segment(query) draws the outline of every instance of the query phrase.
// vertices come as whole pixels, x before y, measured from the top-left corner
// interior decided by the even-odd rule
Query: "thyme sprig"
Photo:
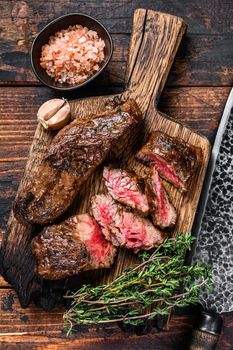
[[[98,323],[99,324],[122,321],[132,325],[140,325],[147,319],[152,319],[157,315],[167,315],[172,307],[184,307],[195,303],[199,300],[201,288],[209,285],[210,280],[211,270],[209,266],[201,264],[195,264],[191,266],[185,265],[185,252],[189,250],[193,239],[190,233],[184,235],[179,234],[174,238],[167,239],[151,253],[145,252],[139,254],[140,262],[137,266],[126,270],[112,282],[102,285],[94,287],[90,285],[85,285],[76,292],[70,293],[65,297],[72,300],[70,309],[64,314],[64,322],[67,329],[67,334],[71,333],[75,325],[82,325]]]

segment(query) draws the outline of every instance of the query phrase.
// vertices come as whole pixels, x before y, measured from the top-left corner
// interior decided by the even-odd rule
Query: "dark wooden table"
[[[183,17],[188,25],[188,30],[178,54],[159,104],[160,110],[207,136],[213,142],[218,124],[221,117],[225,102],[233,82],[233,0],[182,0],[146,0],[142,1],[112,0],[92,0],[88,1],[68,0],[13,1],[1,0],[0,5],[0,165],[0,227],[2,236],[9,213],[25,164],[36,126],[36,111],[42,102],[59,94],[41,86],[33,74],[30,65],[29,53],[32,39],[45,24],[54,18],[70,12],[83,12],[94,16],[103,22],[112,34],[115,48],[112,60],[107,71],[92,86],[67,96],[69,98],[77,98],[89,95],[109,94],[115,92],[122,91],[131,29],[133,11],[139,7],[155,9]],[[62,308],[47,313],[32,305],[26,309],[21,308],[14,292],[6,282],[0,278],[0,348],[19,349],[102,349],[128,349],[132,350],[155,349],[186,349],[190,336],[196,309],[194,308],[174,313],[167,332],[159,332],[154,330],[148,335],[140,336],[124,333],[116,326],[109,326],[105,328],[80,328],[79,332],[68,339],[62,328]],[[217,350],[233,349],[233,313],[224,315],[224,328]]]

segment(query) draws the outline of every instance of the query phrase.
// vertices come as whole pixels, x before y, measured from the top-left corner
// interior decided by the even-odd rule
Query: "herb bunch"
[[[151,253],[145,252],[139,254],[140,260],[139,265],[124,271],[121,275],[111,282],[106,284],[94,287],[90,285],[85,285],[75,293],[68,294],[65,298],[71,298],[72,300],[70,309],[64,314],[64,321],[68,331],[68,335],[72,332],[74,325],[83,325],[96,323],[101,324],[105,323],[122,321],[132,325],[140,325],[147,319],[153,319],[157,314],[164,315],[169,314],[169,310],[176,306],[183,307],[196,303],[199,299],[200,293],[202,286],[209,285],[211,271],[209,266],[200,264],[195,264],[191,266],[185,265],[185,252],[189,250],[193,239],[190,233],[184,235],[178,234],[175,238],[167,239]]]

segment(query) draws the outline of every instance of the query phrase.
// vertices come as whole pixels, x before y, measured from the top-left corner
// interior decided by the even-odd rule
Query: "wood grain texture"
[[[233,54],[231,48],[233,45],[233,39],[232,35],[198,35],[190,34],[188,30],[183,43],[178,53],[168,80],[168,86],[231,86],[233,82],[233,71],[232,66]],[[16,48],[12,48],[13,52],[1,52],[4,46],[0,48],[0,85],[15,85],[19,84],[40,86],[41,85],[31,70],[29,52],[24,57]],[[114,86],[124,86],[130,35],[128,34],[112,34],[114,45],[113,57],[107,69],[90,85],[97,91],[99,87]],[[8,50],[8,45],[5,49]]]
[[[0,194],[0,232],[2,237],[5,230],[5,226],[9,215],[12,203],[15,197],[19,182],[22,176],[30,147],[37,124],[36,119],[36,112],[40,105],[49,98],[57,96],[57,94],[50,90],[42,88],[37,88],[21,87],[15,88],[5,87],[0,90]],[[165,90],[160,99],[159,109],[171,116],[176,120],[192,127],[192,129],[204,133],[212,143],[220,119],[229,90],[228,88],[187,88],[169,88]],[[6,282],[2,279],[0,285],[6,286]],[[28,96],[30,96],[30,100],[28,102]]]
[[[0,335],[0,339],[1,349],[21,349],[25,350],[44,349],[94,350],[117,350],[120,348],[130,350],[146,350],[150,349],[163,350],[187,350],[187,346],[190,340],[192,331],[192,324],[194,323],[196,308],[186,309],[181,312],[175,311],[171,319],[168,330],[164,332],[159,332],[153,327],[149,334],[139,336],[132,333],[125,333],[116,325],[107,325],[104,327],[81,327],[70,337],[66,337],[62,322],[63,308],[59,307],[48,313],[32,305],[26,309],[22,309],[14,290],[0,290],[0,308],[1,312]],[[224,326],[216,350],[231,350],[233,338],[232,334],[233,318],[229,313],[224,316]]]
[[[37,124],[36,119],[36,112],[40,104],[49,99],[58,95],[52,91],[44,88],[14,87],[5,87],[0,90],[0,194],[0,239],[4,232],[6,224],[10,211],[26,162]],[[184,123],[193,129],[204,134],[213,143],[215,134],[224,106],[227,96],[229,92],[229,88],[194,88],[186,87],[184,88],[167,88],[162,95],[159,104],[159,110],[173,117],[176,121]],[[30,96],[30,100],[28,102],[28,96]]]
[[[140,10],[135,11],[132,40],[130,48],[127,85],[127,90],[122,94],[122,98],[132,97],[136,99],[144,115],[143,136],[138,139],[139,130],[118,145],[116,152],[123,165],[128,161],[129,166],[140,173],[143,167],[135,162],[131,146],[135,145],[139,146],[146,138],[150,131],[157,129],[164,131],[171,135],[180,137],[187,142],[202,147],[203,159],[196,174],[193,178],[192,185],[189,194],[182,195],[171,186],[167,185],[175,206],[179,214],[177,224],[172,232],[188,232],[191,228],[207,165],[210,149],[208,140],[185,127],[168,119],[156,110],[155,103],[158,99],[163,88],[175,55],[185,29],[182,19],[152,11]],[[11,283],[17,292],[22,306],[27,306],[32,299],[45,308],[51,308],[56,301],[50,294],[50,285],[41,285],[40,281],[34,274],[35,261],[31,251],[30,243],[35,228],[29,226],[25,227],[19,224],[11,212],[4,238],[1,252],[2,272],[7,281]],[[41,161],[52,139],[53,134],[44,131],[42,127],[38,125],[33,141],[28,162],[19,188],[23,188],[37,171],[38,165]],[[80,212],[86,212],[89,208],[91,196],[102,190],[102,171],[100,166],[82,188],[72,206],[68,211],[67,215]],[[135,256],[122,249],[118,255],[113,268],[103,273],[100,270],[89,275],[100,282],[108,280],[121,273],[123,269],[135,262]],[[82,118],[103,108],[107,98],[100,97],[71,101],[72,117]],[[61,289],[61,293],[65,293],[65,289]],[[53,288],[57,288],[56,282]]]
[[[132,18],[135,10],[141,7],[171,14],[182,17],[189,25],[191,33],[200,34],[230,34],[232,30],[232,2],[229,0],[213,0],[210,5],[208,1],[193,0],[191,4],[189,0],[184,0],[180,2],[157,0],[104,0],[100,7],[99,0],[89,0],[88,5],[84,2],[80,0],[59,0],[55,2],[52,0],[42,1],[39,3],[36,1],[23,1],[19,0],[5,3],[3,0],[0,5],[2,16],[2,27],[5,31],[3,37],[13,39],[13,35],[17,39],[23,39],[31,37],[49,21],[64,14],[74,12],[83,12],[102,20],[105,25],[114,33],[131,33]],[[7,30],[7,26],[12,22],[11,29]],[[20,43],[19,47],[25,43]]]
[[[26,17],[22,14],[31,31],[31,36],[50,20],[62,14],[80,10],[95,16],[104,23],[113,35],[115,50],[112,65],[97,83],[77,93],[69,94],[69,98],[79,98],[85,96],[116,93],[120,91],[124,79],[133,12],[134,8],[141,6],[168,12],[182,17],[189,26],[187,34],[179,50],[167,83],[176,87],[165,89],[159,102],[159,110],[173,117],[178,121],[184,123],[208,137],[213,142],[218,124],[230,89],[222,86],[232,85],[233,80],[232,69],[232,1],[220,0],[204,1],[200,0],[170,1],[157,0],[107,1],[91,0],[87,2],[77,0],[37,1],[26,0],[28,7],[33,10],[33,14]],[[23,1],[0,1],[0,81],[19,85],[19,87],[0,87],[0,238],[5,230],[5,226],[16,191],[25,166],[36,125],[35,114],[40,104],[49,98],[59,95],[50,90],[40,87],[23,87],[22,84],[28,85],[37,84],[30,70],[29,59],[29,46],[25,45],[23,32],[18,31],[19,19],[16,23],[16,16],[12,16],[13,8],[22,8]],[[26,309],[21,309],[14,291],[9,289],[7,294],[1,294],[0,299],[1,320],[0,325],[0,333],[8,333],[0,336],[1,349],[76,349],[109,350],[122,348],[133,350],[143,349],[180,350],[187,349],[191,334],[191,326],[195,312],[195,308],[172,316],[169,331],[140,337],[123,333],[117,327],[94,330],[82,329],[71,339],[67,339],[62,331],[61,312],[45,313],[33,305]],[[231,350],[233,345],[233,314],[224,315],[224,327],[216,350]],[[9,288],[4,280],[0,278],[0,287]],[[17,331],[26,332],[26,335],[8,335]]]
[[[233,5],[231,0],[212,0],[210,7],[207,2],[196,0],[191,2],[187,0],[180,2],[157,0],[131,1],[123,0],[105,1],[100,4],[98,0],[92,0],[87,3],[81,1],[57,0],[55,5],[53,0],[40,2],[15,0],[16,1],[1,1],[0,8],[2,16],[0,22],[0,79],[2,83],[6,82],[30,84],[39,84],[30,67],[30,47],[33,39],[40,29],[51,20],[63,14],[80,11],[94,16],[105,24],[113,36],[114,46],[114,52],[112,60],[108,68],[97,82],[95,86],[104,85],[122,85],[124,81],[129,41],[132,25],[132,16],[135,9],[142,6],[146,8],[170,13],[182,17],[189,26],[187,36],[174,64],[174,68],[168,83],[172,85],[188,85],[193,86],[210,85],[221,85],[230,86],[233,82],[233,73],[232,64],[233,54],[232,50],[233,40],[231,20],[233,16]]]

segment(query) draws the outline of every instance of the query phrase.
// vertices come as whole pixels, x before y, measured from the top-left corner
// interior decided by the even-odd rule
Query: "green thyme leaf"
[[[177,234],[176,238],[167,239],[151,253],[147,252],[143,252],[139,254],[141,262],[136,266],[125,271],[113,281],[103,285],[95,287],[88,285],[84,285],[76,292],[70,292],[65,297],[71,299],[71,308],[64,313],[64,322],[67,329],[67,334],[71,334],[76,325],[102,324],[121,321],[128,324],[135,325],[142,324],[145,320],[155,318],[158,314],[167,315],[173,307],[185,307],[198,301],[200,296],[201,288],[205,287],[209,288],[211,280],[211,267],[201,264],[195,264],[191,266],[185,265],[185,252],[190,249],[193,239],[190,232],[186,234]]]

